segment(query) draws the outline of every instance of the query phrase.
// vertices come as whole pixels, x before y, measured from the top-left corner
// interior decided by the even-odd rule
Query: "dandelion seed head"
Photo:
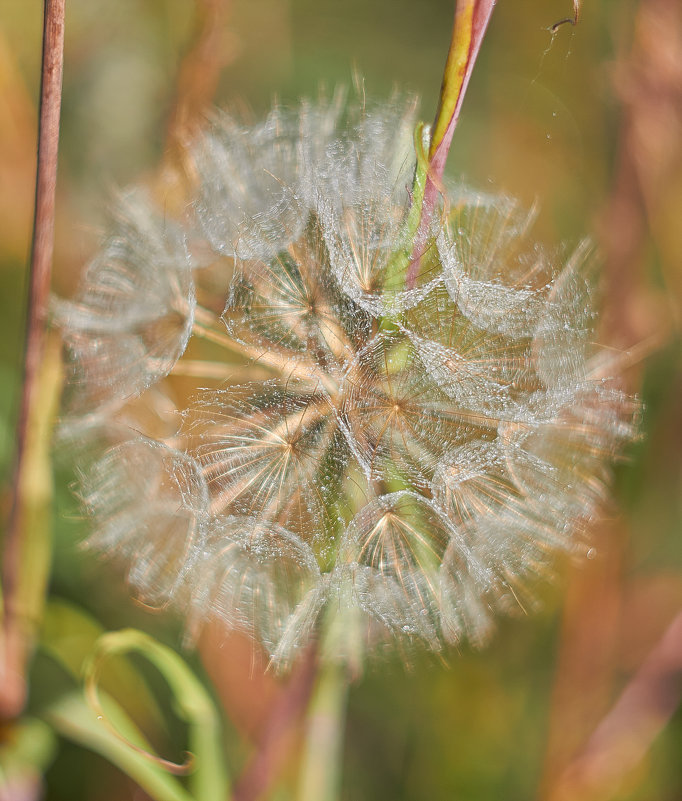
[[[142,597],[185,609],[194,631],[205,618],[218,617],[227,627],[247,631],[285,669],[310,638],[322,637],[324,656],[355,663],[385,641],[437,650],[465,639],[481,645],[492,631],[496,613],[534,605],[533,583],[550,574],[557,554],[576,552],[609,493],[610,466],[636,434],[637,403],[620,390],[607,353],[595,345],[594,254],[583,242],[562,262],[531,240],[534,213],[522,210],[516,200],[454,188],[438,201],[418,253],[414,252],[410,188],[415,168],[413,99],[356,107],[339,94],[329,100],[276,110],[263,123],[247,126],[218,113],[191,150],[197,196],[186,219],[167,221],[135,192],[120,209],[117,226],[88,269],[78,300],[58,308],[74,367],[69,417],[129,407],[162,392],[177,402],[179,426],[163,433],[135,416],[137,431],[131,430],[83,476],[81,495],[94,524],[91,546],[127,561],[130,581]],[[226,268],[222,295],[204,260]],[[414,281],[407,280],[411,262],[420,260]],[[201,251],[209,257],[199,262],[188,254]]]

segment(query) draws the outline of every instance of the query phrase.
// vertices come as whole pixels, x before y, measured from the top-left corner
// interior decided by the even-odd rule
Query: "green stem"
[[[309,708],[305,743],[298,788],[297,801],[335,801],[339,798],[343,738],[345,726],[346,703],[349,683],[347,671],[343,666],[331,663],[327,664],[323,663]]]
[[[411,206],[398,238],[399,246],[387,265],[387,285],[393,285],[395,276],[400,275],[406,269],[410,270],[410,264],[418,250],[417,238],[422,218],[422,210],[429,166],[425,146],[425,125],[422,121],[416,125],[413,137],[416,159],[416,163],[411,195]],[[391,318],[389,313],[388,318],[390,324]]]

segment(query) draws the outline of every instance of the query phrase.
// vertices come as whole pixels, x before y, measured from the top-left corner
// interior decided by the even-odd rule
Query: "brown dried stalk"
[[[27,314],[23,389],[18,422],[13,504],[4,542],[3,565],[4,645],[0,659],[0,715],[11,716],[18,714],[23,706],[25,695],[23,675],[28,643],[24,642],[17,602],[22,551],[23,527],[21,493],[21,478],[25,468],[27,432],[32,410],[39,401],[37,393],[37,379],[44,348],[53,252],[56,183],[63,62],[65,0],[45,0],[40,106],[34,224],[30,268],[30,281]]]

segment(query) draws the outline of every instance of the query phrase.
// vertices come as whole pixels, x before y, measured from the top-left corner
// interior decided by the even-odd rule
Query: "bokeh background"
[[[631,353],[625,379],[644,402],[642,436],[615,471],[614,502],[594,531],[594,559],[583,565],[563,564],[557,585],[540,588],[542,611],[502,621],[492,642],[480,652],[464,646],[439,660],[415,654],[407,666],[398,656],[371,666],[350,692],[341,796],[346,801],[453,801],[605,799],[667,801],[682,798],[682,713],[678,705],[682,672],[682,627],[669,629],[682,609],[682,354],[679,328],[682,290],[682,11],[677,0],[585,0],[577,25],[551,26],[575,13],[568,0],[499,2],[475,69],[449,159],[448,174],[474,187],[504,191],[540,205],[536,236],[560,248],[591,236],[604,254],[603,341]],[[362,77],[368,97],[385,97],[397,86],[420,94],[422,118],[433,119],[452,22],[452,0],[160,0],[67,0],[65,71],[53,290],[68,297],[96,243],[114,190],[138,181],[154,182],[184,120],[202,115],[209,98],[254,120],[264,115],[274,99],[287,103]],[[76,684],[79,660],[98,631],[135,625],[180,651],[183,627],[173,617],[146,611],[130,601],[120,572],[78,548],[85,531],[69,489],[74,466],[56,454],[51,577],[46,618],[31,671],[27,729],[8,722],[0,730],[0,765],[10,764],[21,730],[29,740],[24,797],[0,788],[0,798],[99,801],[147,798],[131,780],[101,756],[44,725],[51,705]],[[0,470],[3,516],[7,513],[21,368],[26,269],[31,227],[42,10],[40,0],[0,0]],[[237,776],[256,747],[277,681],[249,668],[249,645],[216,639],[183,654],[224,710],[226,761]],[[132,661],[132,676],[111,680],[125,694],[127,707],[161,752],[181,759],[186,731],[173,714],[165,683],[145,663]],[[271,797],[287,800],[286,780],[295,770],[292,764]]]

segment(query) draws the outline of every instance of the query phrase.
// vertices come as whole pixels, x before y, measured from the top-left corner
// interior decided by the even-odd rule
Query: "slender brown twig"
[[[154,188],[167,211],[181,215],[186,208],[196,175],[189,146],[205,125],[207,114],[213,103],[223,67],[233,59],[235,50],[230,41],[226,25],[232,6],[232,0],[195,0],[194,28],[188,47],[181,60],[177,75],[174,96],[167,121],[165,143],[165,156],[154,183]]]
[[[1,668],[5,680],[0,697],[3,715],[17,714],[23,705],[24,695],[22,676],[26,650],[18,628],[16,601],[22,546],[22,507],[20,493],[22,472],[24,468],[28,427],[32,408],[37,403],[36,386],[44,345],[53,252],[56,183],[63,63],[65,0],[45,0],[40,105],[34,223],[32,244],[26,329],[23,389],[18,421],[13,504],[4,542],[3,563],[4,644]]]

